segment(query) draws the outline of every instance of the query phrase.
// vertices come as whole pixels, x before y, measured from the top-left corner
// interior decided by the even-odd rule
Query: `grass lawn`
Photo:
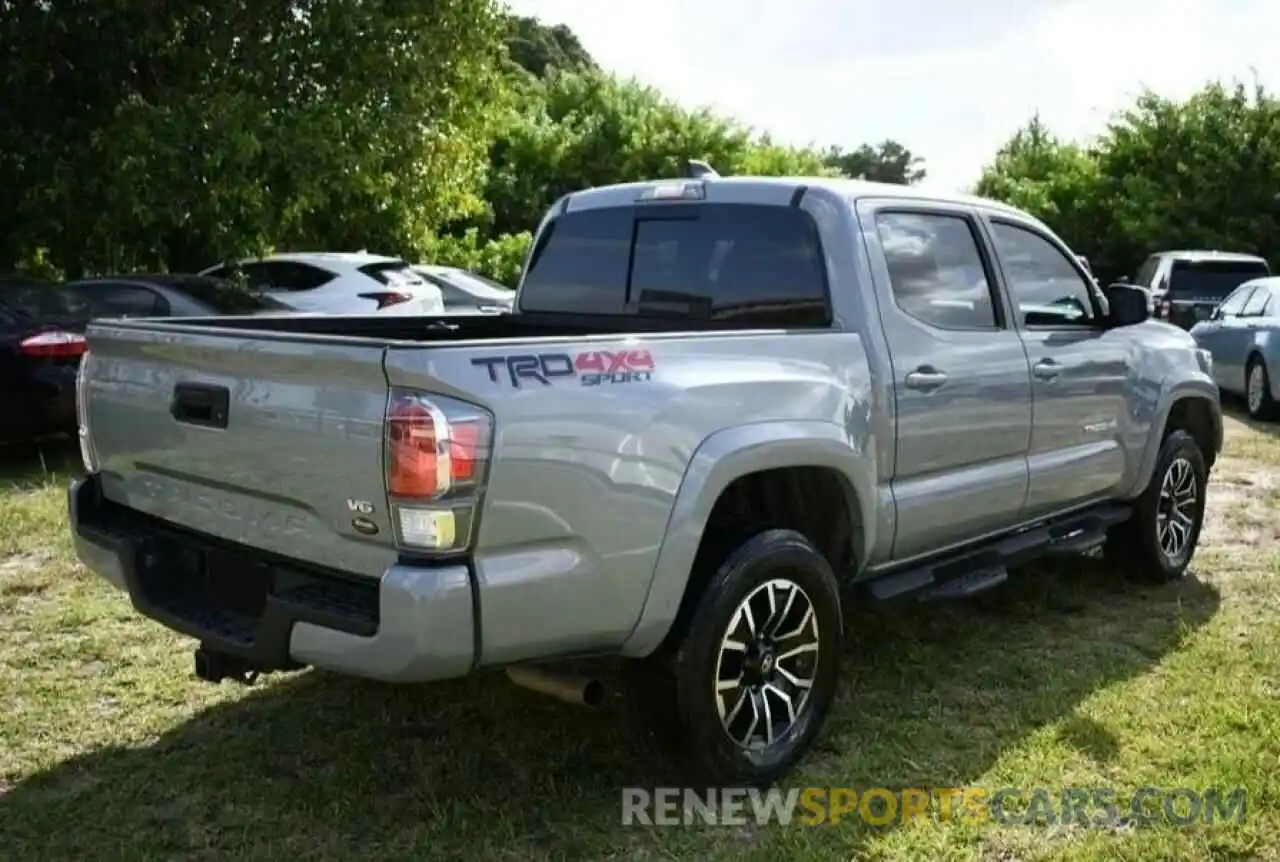
[[[126,599],[76,566],[66,533],[63,490],[77,457],[68,451],[47,475],[31,453],[8,452],[0,493],[0,782],[0,859],[166,859],[724,859],[745,860],[923,859],[1016,862],[1044,859],[1280,859],[1280,442],[1280,425],[1252,426],[1231,418],[1226,451],[1215,474],[1203,544],[1186,582],[1163,588],[1129,588],[1094,561],[1059,563],[969,603],[852,613],[845,685],[821,746],[787,785],[1115,787],[1122,805],[1137,787],[1248,787],[1248,814],[1244,825],[1100,827],[930,823],[896,828],[872,828],[850,818],[828,827],[622,827],[619,788],[653,784],[647,765],[634,754],[617,704],[588,712],[514,688],[498,675],[414,689],[380,686],[310,672],[267,678],[251,689],[201,684],[191,677],[191,643],[134,614]]]

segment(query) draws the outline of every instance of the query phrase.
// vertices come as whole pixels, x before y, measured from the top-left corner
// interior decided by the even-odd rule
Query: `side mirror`
[[[1109,308],[1107,323],[1112,328],[1134,325],[1148,320],[1150,315],[1147,292],[1141,288],[1131,284],[1121,283],[1113,283],[1106,288],[1105,293]]]
[[[1212,321],[1218,321],[1224,319],[1226,316],[1220,307],[1215,307],[1211,313],[1208,319]]]

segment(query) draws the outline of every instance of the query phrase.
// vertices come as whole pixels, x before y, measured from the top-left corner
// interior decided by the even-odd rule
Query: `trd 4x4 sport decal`
[[[576,377],[586,386],[649,382],[655,366],[649,350],[627,350],[617,352],[593,351],[576,354],[558,353],[524,354],[472,358],[471,364],[486,368],[491,382],[498,382],[501,376],[506,378],[513,388],[520,388],[523,381],[531,381],[546,385],[559,378]]]

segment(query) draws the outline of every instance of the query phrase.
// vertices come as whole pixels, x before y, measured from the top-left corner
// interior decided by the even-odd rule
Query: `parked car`
[[[413,266],[414,270],[440,289],[445,310],[449,312],[474,313],[506,313],[512,311],[514,291],[484,276],[459,268],[420,264]]]
[[[421,277],[405,260],[361,252],[318,252],[280,254],[205,269],[201,274],[224,279],[234,279],[237,269],[244,275],[251,287],[299,311],[333,314],[372,313],[383,312],[395,315],[431,315],[443,313],[444,305],[439,287]]]
[[[787,772],[813,743],[835,698],[844,650],[841,587],[857,588],[865,600],[961,598],[1001,584],[1012,563],[1099,547],[1129,577],[1158,583],[1181,579],[1197,547],[1210,471],[1222,447],[1222,416],[1208,356],[1186,332],[1148,320],[1144,293],[1124,284],[1102,291],[1051,229],[1020,210],[979,198],[933,195],[914,187],[831,179],[723,178],[703,176],[587,189],[562,198],[544,217],[511,314],[427,319],[283,315],[179,327],[163,320],[92,325],[82,381],[87,474],[69,490],[70,521],[79,558],[130,596],[138,611],[197,640],[196,675],[211,682],[306,665],[407,684],[506,667],[513,681],[580,702],[599,703],[601,682],[561,676],[534,664],[583,655],[622,655],[641,739],[659,741],[698,787],[764,783]]]
[[[1215,309],[1208,320],[1196,324],[1190,331],[1193,338],[1213,355],[1214,378],[1223,391],[1244,396],[1250,416],[1259,420],[1276,418],[1280,401],[1280,276],[1249,281],[1237,288]]]
[[[1188,330],[1198,321],[1207,319],[1212,310],[1237,287],[1246,281],[1271,275],[1267,261],[1255,255],[1209,250],[1160,251],[1148,257],[1137,273],[1133,283],[1150,291],[1154,316]]]
[[[79,360],[85,349],[84,331],[89,317],[87,310],[56,283],[20,276],[2,276],[0,280],[0,443],[11,443],[59,433],[74,433],[76,429],[75,379]]]
[[[223,314],[238,315],[290,311],[289,306],[261,292],[208,276],[181,274],[133,274],[85,279],[68,282],[66,287],[95,318],[146,317],[204,317]]]

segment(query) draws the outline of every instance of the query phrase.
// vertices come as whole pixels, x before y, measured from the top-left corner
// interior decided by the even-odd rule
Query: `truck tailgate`
[[[94,324],[89,328],[82,407],[105,498],[190,529],[299,560],[371,576],[380,576],[395,559],[384,486],[382,429],[387,395],[382,343],[368,340],[282,333],[257,333],[136,322]],[[354,530],[355,517],[371,519],[379,528],[373,536]]]

